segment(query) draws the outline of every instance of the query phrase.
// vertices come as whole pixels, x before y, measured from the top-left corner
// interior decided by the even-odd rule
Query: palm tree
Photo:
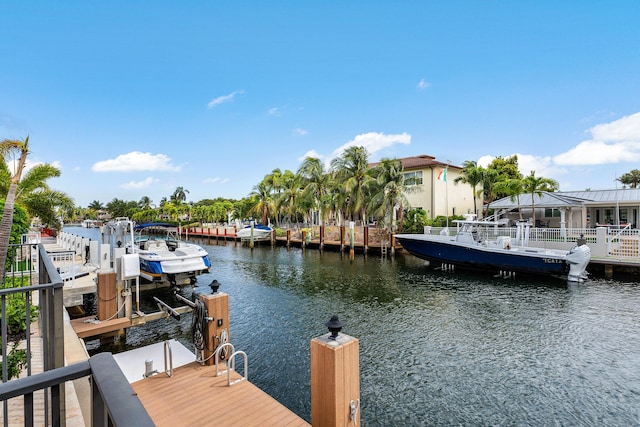
[[[253,188],[252,192],[248,195],[254,200],[253,211],[260,214],[262,219],[262,224],[267,224],[269,214],[273,209],[274,202],[270,191],[269,185],[263,180]]]
[[[470,185],[472,188],[473,193],[474,211],[477,215],[477,209],[476,200],[477,196],[481,192],[475,188],[483,183],[485,169],[480,166],[478,166],[476,161],[465,161],[463,164],[463,168],[460,175],[454,179],[454,184],[456,185],[461,182]]]
[[[396,209],[398,212],[398,219],[399,229],[401,229],[404,221],[404,208],[410,206],[405,194],[415,190],[419,187],[410,186],[406,185],[404,170],[401,161],[394,159],[383,159],[376,167],[374,173],[377,174],[377,191],[373,194],[370,205],[376,217],[384,219],[389,218],[387,222],[391,229],[393,226],[393,214]]]
[[[104,205],[99,201],[97,200],[93,200],[88,206],[89,209],[97,211],[102,210],[104,209]]]
[[[18,156],[17,164],[11,179],[6,198],[2,218],[0,222],[0,283],[4,283],[5,267],[10,238],[14,207],[18,185],[21,179],[25,164],[29,153],[28,148],[29,138],[28,136],[23,140],[4,139],[0,144],[0,153],[5,162],[10,157]]]
[[[344,151],[341,156],[334,159],[331,163],[337,182],[348,196],[347,203],[347,213],[352,216],[359,212],[361,221],[366,221],[366,204],[368,197],[369,188],[375,181],[369,168],[367,151],[365,147],[351,146]]]
[[[499,172],[495,169],[491,168],[483,169],[483,180],[482,178],[483,194],[484,198],[487,202],[486,207],[486,213],[488,213],[490,204],[495,198],[495,188],[496,184],[500,181],[500,176]]]
[[[190,191],[183,188],[185,187],[180,186],[179,185],[171,196],[171,201],[176,205],[178,205],[186,201],[186,194]]]
[[[640,183],[640,169],[634,169],[629,172],[624,174],[620,177],[615,179],[620,182],[624,185],[628,185],[632,188],[637,188]]]
[[[314,208],[319,210],[320,214],[319,225],[323,225],[327,212],[327,206],[325,202],[329,193],[330,179],[330,174],[325,172],[324,167],[319,158],[307,157],[304,160],[298,170],[298,174],[302,176],[306,183],[304,187],[304,191],[312,196],[314,203]]]
[[[143,196],[138,203],[138,205],[141,209],[146,210],[150,210],[152,206],[152,200],[147,196]]]
[[[559,184],[554,180],[550,178],[538,177],[535,176],[535,171],[531,171],[530,175],[524,178],[523,182],[523,186],[524,192],[531,194],[532,212],[532,220],[535,225],[535,195],[541,196],[545,191],[555,191],[559,188]]]
[[[519,219],[523,220],[521,207],[520,204],[520,194],[524,193],[524,180],[517,178],[510,178],[506,180],[496,183],[495,187],[496,191],[502,193],[507,194],[512,202],[517,200]]]
[[[276,205],[279,207],[286,207],[286,212],[289,222],[293,220],[297,220],[297,215],[301,197],[302,195],[302,177],[298,174],[294,174],[290,171],[286,171],[282,178],[282,190],[279,194],[276,200]]]

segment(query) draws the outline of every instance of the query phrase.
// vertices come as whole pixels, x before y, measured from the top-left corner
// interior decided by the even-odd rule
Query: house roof
[[[402,163],[404,170],[419,169],[429,168],[435,166],[446,167],[448,163],[445,163],[435,160],[435,157],[425,154],[421,155],[403,158],[398,159]],[[449,168],[462,169],[461,167],[453,165],[449,165]],[[377,162],[375,163],[371,163],[369,167],[374,167],[381,162]]]
[[[542,192],[542,194],[534,196],[535,207],[559,207],[605,205],[612,205],[616,203],[636,203],[640,205],[640,189],[614,189],[612,190],[578,191],[562,192]],[[507,197],[490,203],[490,207],[498,209],[511,209],[519,207],[516,199],[512,201],[510,197]],[[525,193],[520,195],[520,206],[531,206],[531,194]]]

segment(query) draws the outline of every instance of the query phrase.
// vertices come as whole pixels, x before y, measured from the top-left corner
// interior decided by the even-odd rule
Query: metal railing
[[[33,346],[32,321],[33,313],[38,310],[39,335],[41,340],[43,370],[46,371],[64,366],[63,307],[62,281],[53,264],[48,257],[42,244],[25,244],[21,245],[10,245],[8,253],[9,267],[0,291],[2,354],[2,360],[7,362],[2,364],[2,380],[5,384],[9,379],[9,326],[17,325],[19,335],[13,339],[24,337],[26,355],[26,376],[32,375],[32,344]],[[53,408],[58,408],[64,414],[65,406],[64,383],[59,386],[45,390],[45,413],[48,414],[49,404]],[[6,425],[8,415],[8,405],[3,401],[3,416]],[[37,298],[37,304],[33,301]],[[11,331],[13,335],[17,331]]]
[[[91,425],[95,427],[112,426],[151,426],[155,425],[136,394],[115,361],[111,353],[101,353],[92,357],[87,361],[59,368],[35,375],[0,384],[0,400],[5,401],[22,395],[24,403],[24,426],[34,426],[34,413],[33,396],[35,391],[50,389],[63,386],[65,382],[85,377],[91,377]],[[64,414],[58,407],[54,405],[51,412],[51,424],[47,420],[44,425],[65,426]],[[8,418],[5,416],[5,426]]]
[[[558,248],[564,245],[564,249],[570,249],[571,245],[575,244],[579,237],[583,237],[589,246],[604,245],[604,252],[606,256],[624,260],[640,260],[640,230],[628,227],[608,227],[600,240],[598,240],[598,228],[555,228],[531,227],[529,237],[529,243],[537,246]],[[487,230],[487,236],[491,239],[500,236],[508,236],[515,240],[518,228],[510,227],[489,226]],[[429,229],[430,234],[439,234],[444,227],[433,227]],[[450,227],[449,232],[453,237],[457,232],[456,227]]]
[[[13,245],[9,248],[6,279],[0,288],[0,314],[2,345],[2,367],[2,382],[0,386],[0,400],[2,404],[2,421],[5,426],[9,425],[9,399],[22,395],[22,416],[25,426],[32,426],[36,418],[38,425],[66,426],[65,381],[90,376],[92,387],[92,426],[150,426],[154,424],[110,354],[102,354],[91,357],[90,361],[64,367],[63,281],[56,267],[42,244]],[[15,316],[16,310],[12,310],[11,323],[22,322],[25,330],[21,336],[26,352],[26,367],[21,378],[9,380],[8,372],[9,309],[17,300],[24,302],[24,317]],[[42,358],[42,373],[33,373],[31,363],[34,340],[38,340]],[[37,306],[39,330],[33,330],[32,313]],[[43,406],[34,405],[34,395],[43,396]],[[37,259],[36,269],[25,261]]]

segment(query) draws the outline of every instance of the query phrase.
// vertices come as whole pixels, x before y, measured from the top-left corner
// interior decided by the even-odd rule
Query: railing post
[[[325,323],[331,332],[311,340],[311,412],[312,426],[328,427],[354,425],[360,425],[360,412],[359,351],[357,339],[344,334],[339,334],[342,325],[337,316],[333,316],[329,322]]]

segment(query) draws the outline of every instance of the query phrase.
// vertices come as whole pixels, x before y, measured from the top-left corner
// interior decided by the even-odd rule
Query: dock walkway
[[[248,381],[242,381],[232,386],[227,386],[227,375],[216,376],[215,366],[203,366],[195,362],[175,369],[172,378],[163,373],[158,374],[131,384],[147,411],[156,425],[169,427],[202,425],[255,426],[310,426],[307,422],[278,402],[273,398]],[[237,373],[232,372],[232,379],[240,378]]]

